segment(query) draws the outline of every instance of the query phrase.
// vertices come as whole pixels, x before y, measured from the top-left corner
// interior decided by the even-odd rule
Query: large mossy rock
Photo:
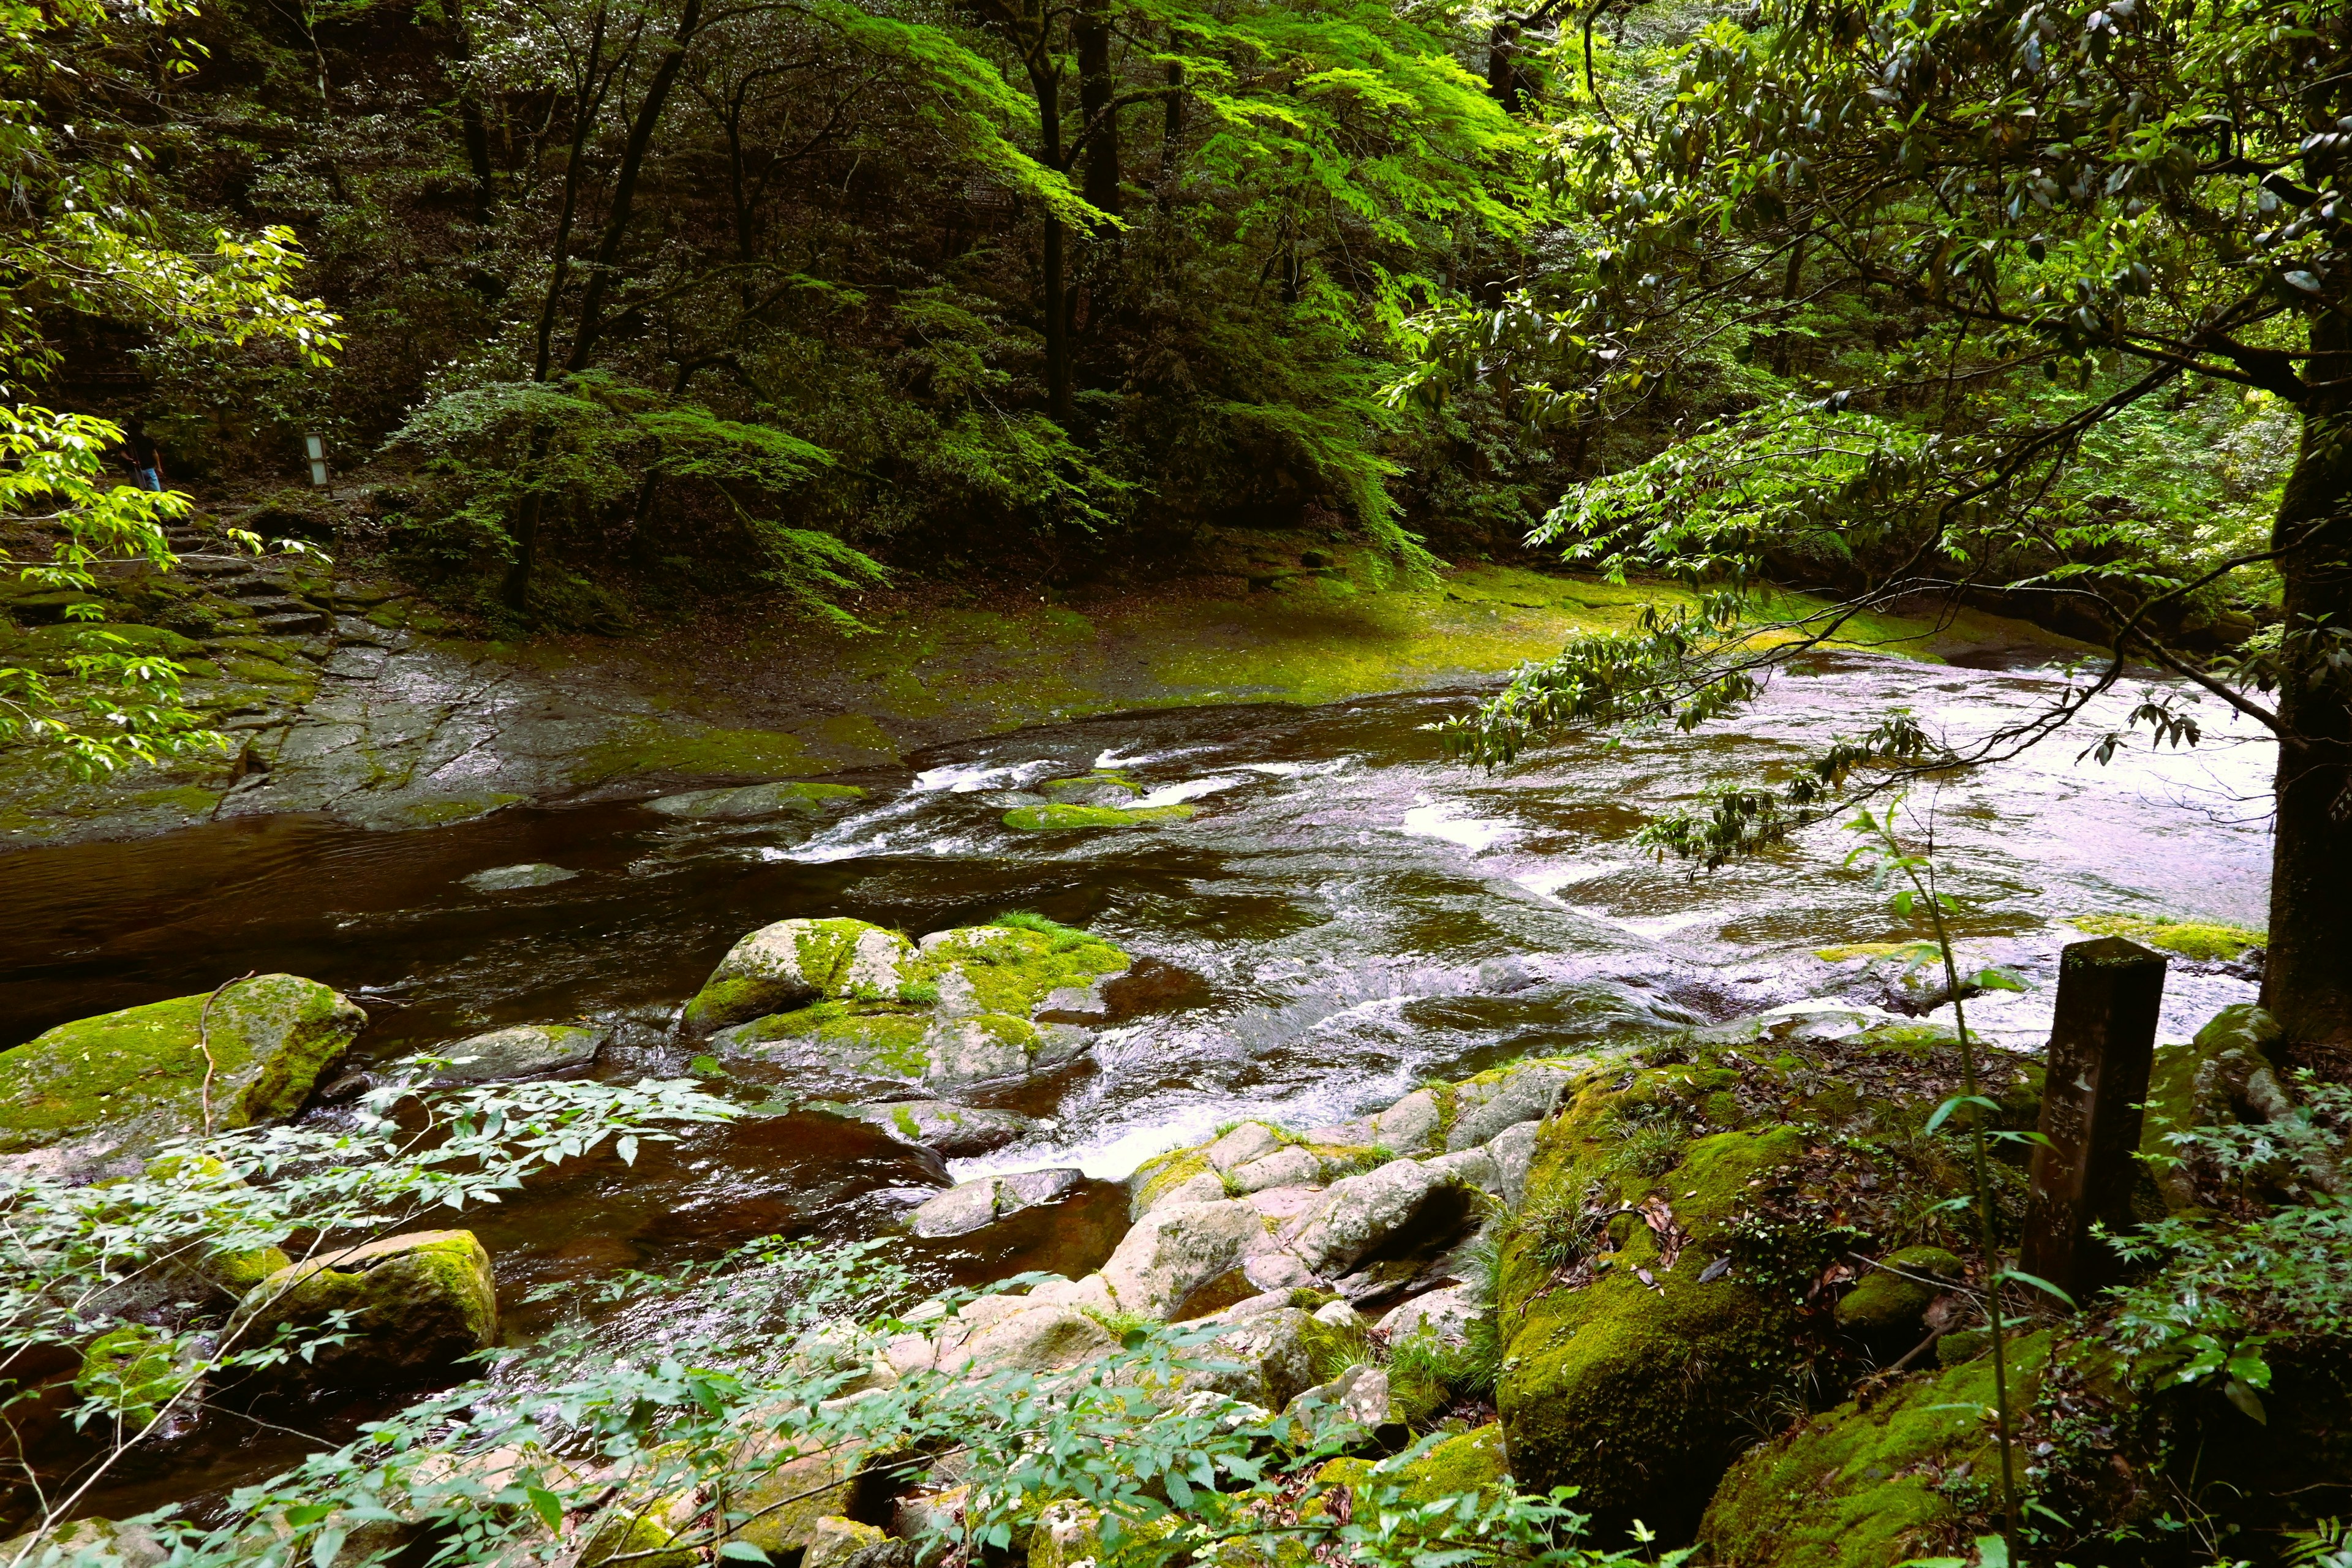
[[[1101,985],[1130,966],[1128,955],[1108,942],[1045,921],[956,929],[926,935],[919,945],[861,921],[788,921],[753,933],[736,945],[687,1009],[687,1033],[706,1034],[721,1062],[782,1075],[808,1089],[845,1099],[902,1093],[914,1085],[938,1095],[1042,1071],[1075,1060],[1093,1038],[1084,1022],[1105,1015]]]
[[[1568,1086],[1559,1112],[1542,1125],[1507,1245],[1497,1298],[1506,1336],[1496,1405],[1519,1480],[1536,1490],[1568,1484],[1607,1528],[1638,1518],[1675,1537],[1691,1529],[1730,1458],[1755,1436],[1754,1413],[1778,1393],[1800,1359],[1832,1367],[1853,1342],[1834,1322],[1827,1284],[1857,1274],[1850,1259],[1934,1238],[1918,1236],[1920,1198],[1966,1190],[1965,1148],[1957,1130],[1922,1136],[1935,1106],[1959,1088],[1959,1058],[1948,1035],[1922,1025],[1832,1026],[1807,1015],[1661,1041],[1642,1057],[1592,1072]],[[2029,1067],[2002,1058],[1983,1063],[1983,1087],[2007,1123],[2031,1126],[2037,1110]]]
[[[351,1387],[428,1377],[497,1342],[498,1302],[488,1254],[472,1232],[457,1229],[395,1236],[305,1260],[269,1276],[247,1297],[238,1321],[259,1325],[252,1336],[261,1343],[278,1324],[300,1331],[323,1323],[336,1311],[347,1312],[348,1339],[287,1364],[281,1382]]]
[[[895,997],[902,982],[901,967],[911,955],[912,946],[903,936],[859,920],[837,919],[791,919],[759,929],[740,940],[724,957],[687,1007],[682,1026],[688,1037],[698,1038],[729,1026],[826,999]]]
[[[1934,1375],[1917,1376],[1864,1407],[1851,1402],[1809,1420],[1746,1455],[1728,1471],[1706,1512],[1698,1532],[1717,1568],[1881,1568],[1918,1556],[1965,1555],[1969,1542],[1985,1521],[1964,1513],[1958,1500],[1997,1486],[1999,1458],[1993,1429],[1982,1414],[1993,1405],[1992,1363],[1985,1356]],[[2013,1341],[2004,1348],[2011,1408],[2032,1406],[2053,1353],[2053,1336],[2045,1331]]]
[[[71,1144],[68,1164],[81,1172],[146,1161],[161,1140],[204,1133],[207,1097],[213,1131],[235,1129],[290,1115],[301,1107],[321,1073],[341,1057],[368,1020],[361,1008],[324,984],[291,974],[266,974],[231,983],[217,992],[174,998],[59,1026],[0,1056],[0,1153]]]

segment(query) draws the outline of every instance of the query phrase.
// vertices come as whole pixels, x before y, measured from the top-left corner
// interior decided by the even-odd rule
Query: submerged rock
[[[478,891],[506,891],[552,885],[578,878],[582,873],[577,870],[545,863],[520,863],[485,869],[461,879],[462,885]]]
[[[543,1077],[583,1071],[593,1067],[599,1050],[611,1038],[611,1028],[558,1025],[518,1026],[475,1036],[431,1053],[446,1063],[433,1069],[434,1081],[442,1084],[470,1084]]]
[[[254,1289],[239,1310],[239,1321],[259,1323],[263,1343],[271,1326],[290,1324],[297,1331],[321,1323],[336,1311],[347,1311],[350,1339],[273,1369],[282,1382],[361,1386],[437,1373],[497,1342],[498,1308],[488,1256],[471,1231],[455,1230],[403,1234],[310,1258],[273,1274]]]
[[[985,1177],[961,1184],[916,1207],[908,1222],[916,1236],[929,1239],[950,1237],[976,1230],[1026,1209],[1055,1201],[1086,1180],[1082,1172],[1068,1167]]]
[[[135,1169],[152,1157],[158,1141],[206,1131],[208,1100],[212,1131],[239,1128],[291,1115],[301,1107],[322,1072],[341,1057],[368,1020],[359,1007],[325,985],[291,974],[268,974],[231,983],[215,993],[175,998],[58,1026],[24,1045],[0,1054],[0,1153],[65,1145],[51,1163],[68,1173]]]
[[[823,1109],[870,1123],[908,1142],[922,1145],[951,1159],[982,1155],[1049,1130],[1051,1123],[1016,1112],[961,1107],[944,1100],[928,1100],[869,1104],[824,1104]]]
[[[1190,802],[1153,806],[1130,806],[1053,803],[1037,805],[1019,806],[1006,812],[1003,819],[1006,826],[1027,832],[1079,831],[1135,826],[1188,818],[1195,813]]]
[[[792,812],[814,814],[839,802],[864,798],[866,792],[859,787],[800,781],[782,782],[697,791],[661,797],[646,803],[648,809],[666,816],[693,820],[745,820]]]

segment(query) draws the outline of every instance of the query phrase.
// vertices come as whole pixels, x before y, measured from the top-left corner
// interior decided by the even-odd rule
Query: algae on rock
[[[320,1074],[344,1053],[368,1020],[361,1009],[326,985],[291,974],[266,974],[231,983],[214,993],[175,998],[58,1026],[24,1045],[0,1054],[0,1153],[62,1144],[85,1145],[67,1152],[69,1163],[84,1167],[145,1160],[163,1139],[204,1133],[225,1131],[291,1115],[301,1107]]]
[[[471,1231],[457,1230],[402,1234],[307,1259],[270,1275],[252,1290],[239,1310],[238,1322],[303,1329],[324,1322],[338,1311],[347,1312],[348,1339],[283,1364],[283,1377],[298,1383],[401,1378],[438,1372],[497,1342],[498,1305],[488,1254]]]

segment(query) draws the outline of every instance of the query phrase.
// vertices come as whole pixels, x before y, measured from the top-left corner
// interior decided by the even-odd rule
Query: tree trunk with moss
[[[2284,629],[2278,710],[2282,740],[2275,789],[2276,819],[2263,1003],[2294,1043],[2352,1045],[2352,392],[2338,367],[2352,352],[2352,331],[2340,314],[2322,316],[2313,328],[2313,360],[2296,463],[2285,489],[2273,540],[2284,588]]]

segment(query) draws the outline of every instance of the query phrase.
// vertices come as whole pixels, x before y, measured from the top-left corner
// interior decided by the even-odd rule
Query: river
[[[1909,937],[1865,874],[1844,865],[1853,837],[1824,823],[1769,857],[1706,875],[1653,860],[1632,841],[1646,816],[1713,787],[1765,775],[1899,703],[1959,739],[2026,713],[2061,689],[2050,669],[1966,670],[1852,654],[1778,679],[1753,710],[1707,731],[1573,742],[1498,774],[1448,763],[1424,727],[1475,694],[1416,693],[1309,708],[1262,704],[1138,713],[1017,731],[919,753],[902,769],[834,776],[869,792],[855,810],[820,823],[686,824],[628,804],[517,809],[442,829],[381,833],[299,816],[231,821],[141,840],[17,851],[0,862],[0,1045],[76,1016],[206,988],[247,971],[299,972],[352,994],[374,1019],[361,1049],[379,1060],[506,1024],[596,1017],[618,1027],[600,1071],[620,1077],[683,1071],[690,1054],[667,1041],[670,1016],[740,933],[787,916],[851,915],[919,933],[1024,908],[1108,935],[1139,961],[1089,1064],[992,1101],[1055,1121],[1047,1137],[951,1168],[860,1125],[781,1108],[644,1154],[634,1170],[608,1161],[475,1222],[496,1259],[502,1291],[705,1255],[765,1232],[874,1235],[951,1174],[1071,1164],[1097,1178],[1064,1204],[925,1255],[940,1274],[969,1279],[1034,1266],[1079,1272],[1106,1255],[1126,1222],[1121,1177],[1143,1158],[1245,1115],[1311,1126],[1384,1105],[1423,1080],[1839,991],[1853,979],[1813,949]],[[1975,1013],[1994,1039],[2031,1048],[2045,1022],[2064,916],[2105,910],[2263,922],[2267,889],[2266,747],[2213,713],[2197,751],[2078,760],[2092,731],[1939,788],[1933,818],[1967,946],[2039,984]],[[1195,816],[1127,831],[1034,836],[1002,825],[1004,790],[1114,765]],[[2162,1028],[2175,1038],[2253,986],[2215,965],[2175,965]],[[516,861],[551,861],[583,874],[544,888],[480,894],[460,879]],[[254,1472],[255,1452],[201,1467],[214,1481]]]

